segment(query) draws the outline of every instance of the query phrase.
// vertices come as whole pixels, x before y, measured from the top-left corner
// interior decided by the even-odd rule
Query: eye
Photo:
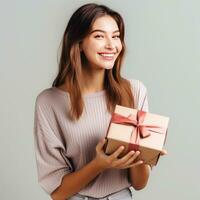
[[[103,38],[103,35],[96,35],[95,38]]]
[[[117,39],[120,38],[120,35],[115,35],[117,36],[114,36],[112,37]]]

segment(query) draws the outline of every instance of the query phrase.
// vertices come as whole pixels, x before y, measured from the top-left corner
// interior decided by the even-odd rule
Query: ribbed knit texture
[[[38,179],[39,183],[46,192],[50,194],[61,184],[62,178],[64,175],[80,169],[88,163],[94,158],[96,153],[95,149],[98,142],[106,136],[107,129],[111,118],[111,114],[107,110],[104,90],[89,94],[83,96],[84,100],[85,106],[82,116],[77,122],[73,122],[68,119],[66,113],[69,112],[70,107],[69,94],[66,92],[55,87],[44,89],[37,97],[35,107],[34,134],[35,142],[35,151],[38,174]],[[80,194],[97,198],[101,198],[107,195],[118,191],[131,185],[128,180],[127,169],[120,170],[116,169],[108,169],[101,173],[83,189],[78,193]],[[135,108],[148,111],[147,91],[143,83],[140,80],[130,79],[135,102]]]

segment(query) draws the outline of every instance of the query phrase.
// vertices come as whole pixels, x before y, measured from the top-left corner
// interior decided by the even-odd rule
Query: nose
[[[114,49],[115,47],[115,46],[112,40],[108,38],[106,41],[105,48],[110,49]]]

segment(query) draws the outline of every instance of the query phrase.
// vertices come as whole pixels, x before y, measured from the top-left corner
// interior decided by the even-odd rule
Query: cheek
[[[93,55],[97,52],[98,52],[100,48],[100,44],[92,42],[88,42],[84,47],[84,51],[86,55]]]
[[[92,61],[96,56],[95,53],[96,51],[94,47],[92,46],[89,47],[91,48],[87,48],[83,50],[84,53],[86,58],[87,58],[88,61]]]
[[[122,48],[122,43],[120,42],[118,42],[117,47],[119,52],[121,52]]]

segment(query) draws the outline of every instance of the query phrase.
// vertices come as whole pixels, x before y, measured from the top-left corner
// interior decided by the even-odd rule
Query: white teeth
[[[108,57],[113,57],[115,55],[113,54],[100,54],[101,56]]]

